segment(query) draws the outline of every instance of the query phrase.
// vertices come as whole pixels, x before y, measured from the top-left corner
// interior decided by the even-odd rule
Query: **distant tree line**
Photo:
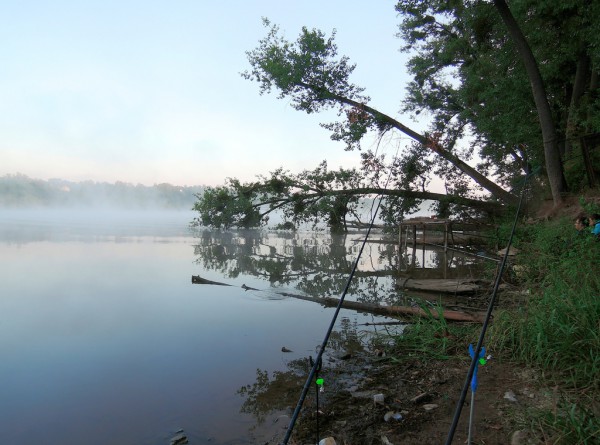
[[[61,179],[54,179],[46,180],[34,179],[22,174],[0,176],[0,207],[9,208],[37,207],[41,206],[64,207],[88,206],[145,209],[191,209],[196,201],[196,195],[203,192],[204,186],[178,186],[165,183],[149,186],[127,183],[118,181],[114,183],[87,181],[79,182],[73,182]]]

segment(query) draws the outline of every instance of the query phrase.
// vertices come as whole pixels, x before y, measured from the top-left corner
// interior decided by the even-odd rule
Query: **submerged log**
[[[417,316],[423,316],[427,317],[431,315],[434,318],[439,318],[439,314],[437,310],[426,311],[420,307],[404,306],[383,306],[374,304],[345,300],[343,301],[342,308],[381,315],[394,316],[408,315]],[[443,318],[450,321],[483,323],[485,314],[480,312],[472,312],[474,313],[450,310],[442,310],[441,314]],[[285,292],[275,292],[279,295],[318,303],[326,307],[337,307],[340,299],[328,297],[313,297]],[[192,276],[192,283],[196,284],[231,285],[204,279],[198,276]],[[260,291],[257,289],[251,288],[242,284],[241,289]]]
[[[228,286],[232,286],[232,285],[225,283],[213,281],[206,279],[203,278],[197,275],[193,275],[191,280],[193,284],[200,284],[217,285]]]

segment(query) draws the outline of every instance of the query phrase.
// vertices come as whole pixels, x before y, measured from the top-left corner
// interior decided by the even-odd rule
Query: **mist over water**
[[[224,277],[222,271],[199,266],[195,247],[201,242],[188,226],[195,213],[188,211],[100,209],[0,209],[0,281],[1,285],[0,310],[3,321],[0,325],[0,444],[15,444],[163,445],[181,428],[193,444],[252,444],[265,442],[252,414],[239,412],[244,400],[237,394],[238,389],[255,381],[258,368],[269,371],[286,370],[289,363],[315,353],[333,312],[309,302],[285,298],[271,298],[272,294],[242,291],[241,284],[265,290],[271,285],[259,277],[242,273],[233,278]],[[226,281],[234,286],[201,286],[190,284],[193,273],[217,281]],[[374,319],[369,316],[343,310],[341,316],[347,326]],[[283,345],[295,352],[286,354],[281,351]],[[262,427],[272,429],[274,424],[267,422]]]
[[[190,223],[196,214],[190,210],[138,209],[127,210],[122,208],[106,207],[79,207],[73,208],[55,207],[47,208],[0,209],[0,242],[24,242],[67,239],[71,237],[88,238],[107,236],[121,237],[132,236],[185,236],[190,234]]]

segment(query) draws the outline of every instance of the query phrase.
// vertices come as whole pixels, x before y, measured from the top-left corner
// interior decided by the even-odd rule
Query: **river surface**
[[[42,444],[133,445],[166,444],[181,429],[192,444],[226,445],[264,443],[267,436],[281,430],[288,420],[273,424],[283,407],[257,406],[241,388],[263,383],[276,373],[285,372],[315,354],[335,311],[314,303],[280,296],[281,291],[313,295],[339,296],[360,246],[360,234],[337,238],[324,234],[297,234],[258,231],[242,232],[189,231],[188,225],[194,215],[189,212],[151,212],[131,213],[0,210],[0,445]],[[356,285],[351,286],[349,298],[391,303],[393,286],[388,271],[395,268],[395,250],[384,244],[369,244],[360,262]],[[336,347],[329,352],[331,358],[349,347],[350,338],[363,339],[372,328],[362,324],[384,319],[342,310],[335,328]],[[233,285],[215,286],[191,284],[192,274]],[[260,290],[244,291],[242,285]]]

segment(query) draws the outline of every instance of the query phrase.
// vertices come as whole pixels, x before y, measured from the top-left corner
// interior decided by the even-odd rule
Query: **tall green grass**
[[[523,286],[529,291],[529,296],[521,309],[498,316],[490,330],[490,340],[495,347],[510,351],[514,357],[553,372],[563,385],[575,388],[587,388],[591,386],[598,390],[600,366],[600,243],[591,236],[576,237],[570,221],[564,220],[557,223],[533,226],[521,234],[519,262],[525,272]]]
[[[447,360],[459,353],[464,356],[464,345],[476,337],[475,333],[481,326],[473,324],[449,324],[443,315],[443,308],[440,304],[430,307],[426,302],[420,302],[419,306],[427,313],[425,317],[416,317],[411,324],[405,327],[400,335],[393,336],[392,361],[399,361],[415,357]]]
[[[595,443],[600,432],[598,416],[600,395],[600,241],[590,236],[576,236],[572,221],[565,220],[522,228],[517,237],[518,246],[521,250],[517,261],[523,272],[521,285],[527,292],[527,297],[521,307],[498,314],[489,331],[488,344],[496,350],[500,350],[518,360],[541,371],[546,382],[557,386],[563,395],[563,400],[557,410],[538,413],[539,424],[553,431],[552,443],[577,444]]]

